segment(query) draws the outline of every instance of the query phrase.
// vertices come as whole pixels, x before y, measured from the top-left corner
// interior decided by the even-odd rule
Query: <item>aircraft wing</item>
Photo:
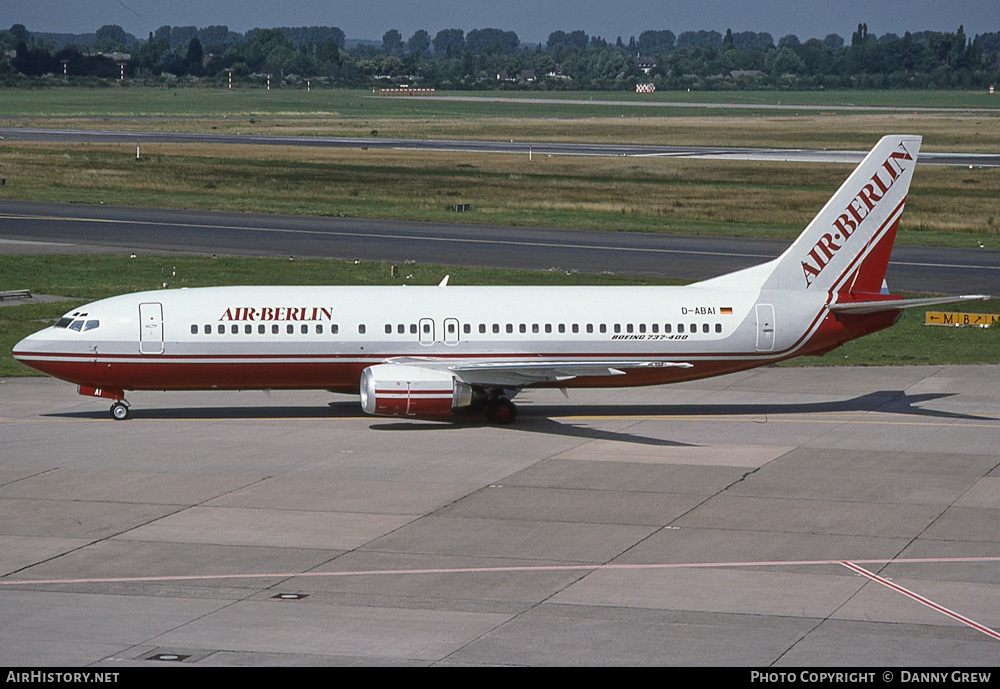
[[[906,308],[928,306],[965,301],[990,299],[990,295],[962,295],[960,296],[952,296],[887,300],[865,301],[835,303],[828,306],[829,310],[837,313],[864,314],[895,310]]]
[[[401,357],[389,361],[394,364],[449,371],[458,379],[468,384],[489,387],[497,386],[519,387],[534,383],[563,381],[582,376],[591,377],[618,376],[625,375],[626,369],[668,367],[691,368],[693,364],[685,362],[654,360],[617,360],[560,361],[541,359],[527,359],[459,360],[428,357]]]

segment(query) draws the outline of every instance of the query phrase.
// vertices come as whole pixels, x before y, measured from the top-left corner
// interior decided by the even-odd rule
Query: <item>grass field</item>
[[[61,202],[244,211],[507,225],[793,239],[849,174],[851,165],[648,158],[532,157],[503,154],[473,155],[462,153],[200,144],[146,144],[141,161],[136,161],[133,145],[85,144],[60,145],[7,143],[0,164],[0,174],[9,180],[0,192],[3,197]],[[925,166],[918,169],[898,239],[903,244],[1000,247],[1000,169]],[[472,212],[455,215],[454,204],[471,204]]]
[[[628,231],[792,238],[841,183],[851,166],[643,158],[532,157],[506,155],[212,144],[144,144],[142,161],[135,160],[133,145],[0,143],[0,176],[7,179],[0,198],[396,219]],[[668,109],[635,105],[650,102],[650,96],[631,93],[457,93],[468,100],[381,98],[356,90],[247,89],[110,87],[102,89],[16,89],[0,97],[0,125],[69,128],[339,136],[782,147],[866,150],[887,131],[923,134],[923,150],[994,152],[1000,150],[1000,102],[981,92],[656,93],[651,101],[760,105],[796,103],[834,107],[850,105],[893,107],[899,111],[874,113]],[[898,240],[902,243],[957,246],[1000,246],[1000,170],[920,167]],[[472,204],[472,212],[457,216],[450,210],[456,203]],[[913,108],[953,108],[946,113]],[[502,103],[481,99],[502,96]]]
[[[925,149],[968,152],[995,151],[1000,147],[1000,96],[966,91],[664,92],[654,94],[575,92],[456,92],[429,99],[375,97],[367,90],[318,89],[308,92],[302,89],[254,89],[109,87],[102,89],[66,88],[8,90],[0,100],[0,126],[66,127],[70,128],[333,136],[365,136],[540,141],[588,141],[682,145],[770,146],[866,149],[883,134],[895,131],[924,135]],[[863,113],[833,109],[843,107],[893,108]],[[812,109],[772,110],[770,106],[796,104]],[[920,108],[945,108],[948,112],[928,112]],[[679,103],[704,107],[669,107]]]

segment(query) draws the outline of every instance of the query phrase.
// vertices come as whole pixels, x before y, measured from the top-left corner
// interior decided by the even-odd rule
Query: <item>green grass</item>
[[[794,239],[849,173],[850,165],[644,158],[535,157],[530,164],[525,156],[402,151],[201,144],[149,144],[143,147],[143,159],[137,162],[131,146],[104,144],[6,144],[0,163],[0,175],[8,178],[1,197],[60,202],[338,216],[482,224]],[[901,243],[950,246],[1000,246],[1000,169],[923,166],[916,174],[898,239]],[[457,215],[451,209],[458,203],[471,204],[473,211]]]
[[[102,88],[6,88],[7,97],[0,99],[0,117],[86,117],[109,118],[150,117],[198,117],[210,114],[217,118],[303,114],[356,118],[375,117],[491,117],[658,117],[666,114],[691,114],[688,108],[636,107],[628,104],[655,103],[659,104],[686,103],[745,106],[739,113],[748,115],[773,114],[774,110],[757,108],[762,105],[785,105],[914,108],[952,108],[992,111],[1000,110],[998,100],[984,91],[812,91],[796,92],[762,91],[677,92],[661,91],[651,95],[628,92],[519,91],[457,92],[438,91],[437,98],[375,97],[369,89],[273,88],[270,92],[249,81],[231,90],[217,86],[186,88],[143,87],[127,82]],[[698,108],[698,114],[732,115],[733,109]],[[463,100],[448,100],[449,95]]]
[[[590,275],[552,271],[537,272],[405,264],[398,266],[401,277],[391,278],[389,263],[358,263],[329,259],[290,260],[271,258],[178,256],[60,256],[0,255],[0,289],[29,289],[35,294],[51,294],[71,297],[68,301],[52,303],[28,303],[0,308],[0,377],[37,375],[14,360],[9,353],[18,340],[52,323],[58,317],[84,303],[117,294],[162,288],[163,282],[169,282],[169,289],[221,285],[341,285],[435,285],[448,273],[452,285],[643,285],[672,284],[668,281],[612,275]],[[909,309],[894,328],[860,339],[821,357],[803,357],[783,365],[870,365],[1000,363],[1000,328],[951,328],[923,326],[924,309]],[[987,302],[971,302],[936,309],[983,313],[1000,313],[1000,299]]]

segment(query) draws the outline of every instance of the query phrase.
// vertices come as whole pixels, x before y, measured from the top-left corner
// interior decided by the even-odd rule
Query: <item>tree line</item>
[[[961,26],[954,32],[927,31],[874,35],[861,23],[848,41],[836,34],[801,41],[795,34],[775,39],[767,32],[740,32],[647,30],[625,41],[620,36],[613,43],[580,30],[551,32],[544,44],[523,44],[515,32],[489,28],[469,30],[443,29],[432,35],[421,28],[406,39],[397,29],[385,32],[381,42],[349,41],[338,27],[287,27],[234,32],[223,26],[162,26],[142,41],[114,25],[104,25],[93,34],[32,33],[19,23],[0,33],[0,45],[6,59],[0,62],[0,76],[5,84],[55,77],[111,79],[120,77],[122,63],[126,79],[150,82],[220,81],[232,76],[258,84],[263,74],[272,75],[272,84],[296,85],[307,77],[332,86],[355,87],[399,84],[454,89],[512,88],[621,90],[634,88],[637,83],[652,83],[659,89],[848,88],[986,88],[1000,80],[1000,31],[969,37]]]

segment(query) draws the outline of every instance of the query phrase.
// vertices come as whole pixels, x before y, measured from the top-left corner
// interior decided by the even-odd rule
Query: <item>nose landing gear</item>
[[[101,397],[107,399],[111,399],[113,402],[110,408],[110,414],[113,419],[118,420],[124,420],[128,418],[130,413],[129,408],[129,404],[125,398],[125,393],[123,389],[117,388],[102,388],[84,385],[78,385],[78,394],[86,396]]]
[[[110,414],[113,419],[118,420],[124,420],[129,417],[130,411],[128,403],[124,400],[119,400],[110,406]]]

